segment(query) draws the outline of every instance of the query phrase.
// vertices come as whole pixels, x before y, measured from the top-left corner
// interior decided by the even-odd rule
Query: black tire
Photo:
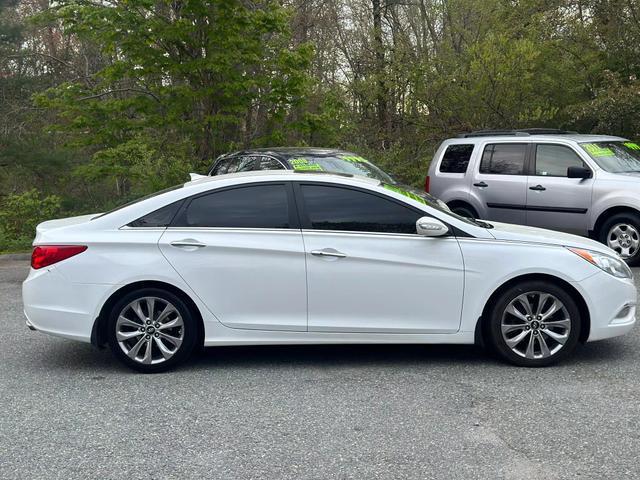
[[[478,218],[478,215],[472,207],[466,205],[460,204],[454,204],[450,206],[451,211],[456,214],[464,217],[474,219]]]
[[[514,365],[526,367],[542,367],[554,364],[564,359],[574,351],[580,337],[581,323],[580,311],[573,297],[554,282],[537,281],[524,281],[509,288],[496,299],[489,313],[488,323],[485,330],[488,343],[492,351],[502,359]],[[536,296],[533,292],[549,293],[562,303],[569,317],[570,328],[566,340],[557,351],[546,357],[542,356],[542,348],[540,339],[536,337],[532,341],[541,356],[540,358],[527,358],[517,353],[507,344],[502,332],[502,325],[503,315],[507,307],[521,295],[531,293],[526,297],[535,300]],[[559,345],[548,332],[558,335],[563,330],[557,327],[545,325],[541,327],[542,322],[537,322],[536,335],[541,336],[545,344],[551,346],[550,351]],[[527,335],[515,348],[525,350],[534,334],[530,323],[507,315],[507,321],[516,324],[521,320],[523,325],[529,326]],[[548,318],[550,324],[564,316],[564,311],[560,310]],[[524,328],[506,334],[514,337],[524,332]],[[547,303],[553,300],[548,298]]]
[[[127,366],[142,373],[156,373],[166,371],[187,360],[192,353],[198,340],[198,325],[197,321],[188,305],[179,297],[173,293],[159,288],[144,288],[127,293],[114,305],[109,314],[107,326],[107,337],[108,343],[114,355]],[[170,358],[166,359],[160,358],[160,351],[157,344],[152,348],[152,354],[155,350],[158,363],[145,364],[131,358],[125,353],[116,336],[118,319],[124,308],[137,299],[141,299],[147,297],[158,299],[162,302],[169,302],[179,314],[182,320],[182,326],[169,332],[176,335],[182,335],[182,341]],[[150,338],[149,343],[153,343],[154,339],[145,333],[140,336]],[[146,351],[146,344],[139,349]],[[130,311],[128,315],[135,319],[134,315]],[[130,332],[136,332],[133,327]],[[137,341],[139,337],[130,342]]]
[[[613,215],[604,221],[598,232],[598,241],[608,246],[608,238],[612,229],[617,225],[623,224],[632,226],[638,232],[640,232],[640,215],[633,212],[624,212]],[[636,266],[640,264],[640,248],[638,248],[632,256],[624,259],[629,266]]]

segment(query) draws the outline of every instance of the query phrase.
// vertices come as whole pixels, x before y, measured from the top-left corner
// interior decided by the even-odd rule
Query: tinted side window
[[[257,160],[257,164],[256,170],[281,170],[285,167],[277,160],[273,158],[261,156]]]
[[[440,166],[439,171],[445,173],[465,173],[466,171],[473,151],[474,145],[449,145],[444,153]]]
[[[173,223],[172,226],[197,227],[261,228],[290,228],[287,192],[285,186],[281,185],[258,185],[231,189],[212,193],[194,198],[188,206]]]
[[[136,220],[127,225],[131,227],[165,227],[169,225],[178,211],[184,201],[180,199],[180,201],[167,205]]]
[[[228,171],[229,166],[233,160],[233,158],[226,158],[219,161],[214,168],[212,172],[212,175],[222,175],[228,173],[227,169]]]
[[[540,144],[536,146],[536,159],[535,174],[541,176],[551,176],[566,177],[568,167],[572,166],[585,167],[584,163],[574,151],[569,147],[560,145],[544,144]]]
[[[237,169],[234,171],[238,172],[251,171],[256,169],[255,167],[256,161],[255,157],[251,156],[245,156],[239,158]]]
[[[527,144],[516,144],[510,143],[508,144],[490,144],[485,147],[482,158],[480,168],[480,173],[491,174],[514,175],[523,175],[525,162],[526,150]]]
[[[423,214],[379,196],[345,188],[316,185],[301,185],[306,213],[314,229],[327,230],[397,233],[416,234],[416,222]]]

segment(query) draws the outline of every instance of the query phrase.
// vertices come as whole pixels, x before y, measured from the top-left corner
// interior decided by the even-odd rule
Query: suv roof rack
[[[480,130],[458,135],[459,138],[481,137],[486,136],[519,136],[542,135],[555,135],[578,134],[578,132],[558,129],[546,128],[528,128],[524,129],[504,130]]]

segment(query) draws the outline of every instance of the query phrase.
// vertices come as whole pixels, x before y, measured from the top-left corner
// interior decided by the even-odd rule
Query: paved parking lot
[[[136,375],[118,364],[107,350],[99,351],[90,346],[28,331],[24,326],[19,287],[29,268],[26,262],[0,261],[0,418],[0,478],[106,478],[159,479],[170,478],[273,479],[452,478],[471,479],[639,478],[640,474],[640,328],[626,337],[585,345],[572,360],[557,367],[529,370],[502,365],[473,347],[415,346],[229,347],[208,350],[179,371],[157,375]]]

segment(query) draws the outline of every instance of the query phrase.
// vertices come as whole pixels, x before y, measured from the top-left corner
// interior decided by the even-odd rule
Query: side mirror
[[[447,234],[449,230],[447,226],[444,223],[437,219],[432,217],[425,216],[418,219],[416,223],[416,228],[417,234],[422,236],[429,237],[437,237],[442,236]]]
[[[571,166],[567,168],[567,178],[574,178],[587,179],[592,177],[592,171],[587,168],[575,166]]]

